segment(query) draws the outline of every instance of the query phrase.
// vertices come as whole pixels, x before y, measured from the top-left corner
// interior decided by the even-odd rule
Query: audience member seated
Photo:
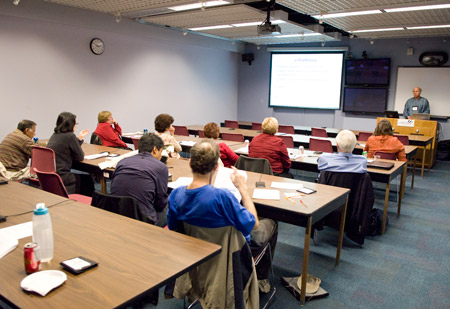
[[[84,160],[84,153],[81,147],[84,137],[89,134],[89,130],[84,130],[80,132],[78,138],[74,134],[76,127],[76,115],[69,112],[63,112],[58,116],[54,133],[50,138],[46,147],[53,149],[55,153],[56,171],[60,176],[69,194],[80,194],[88,196],[92,196],[94,189],[93,181],[90,175],[86,174],[71,173],[73,161],[80,161]]]
[[[160,161],[164,145],[162,139],[153,133],[148,135],[143,135],[139,141],[139,154],[121,160],[117,165],[114,172],[111,185],[111,194],[118,196],[129,196],[134,198],[139,202],[139,206],[144,217],[144,221],[162,227],[166,225],[167,201],[168,169],[166,165]]]
[[[278,130],[278,122],[276,118],[272,117],[267,117],[262,123],[262,133],[253,138],[249,145],[249,157],[258,158],[265,158],[270,162],[272,169],[274,175],[290,178],[294,178],[289,172],[291,164],[286,146],[281,138],[275,136]]]
[[[172,125],[174,121],[173,117],[167,114],[161,114],[156,117],[154,122],[155,130],[155,134],[159,136],[162,140],[164,144],[164,148],[162,156],[166,157],[179,158],[178,152],[182,152],[182,147],[176,140],[174,136],[175,129]]]
[[[397,138],[393,136],[393,131],[391,123],[386,119],[381,119],[378,123],[373,134],[367,141],[363,150],[368,152],[368,158],[373,158],[375,152],[379,151],[397,154],[397,159],[400,161],[407,161],[404,146]]]
[[[94,134],[98,135],[102,142],[103,146],[116,147],[124,148],[128,148],[125,142],[122,141],[121,137],[122,133],[122,129],[112,116],[112,113],[108,111],[101,111],[98,115],[98,124]]]
[[[272,219],[258,219],[256,209],[248,192],[244,177],[233,167],[234,172],[231,176],[231,180],[242,196],[242,206],[229,190],[211,186],[213,175],[218,168],[218,161],[220,154],[219,146],[210,140],[203,140],[192,147],[190,152],[191,156],[190,165],[194,179],[190,185],[177,188],[169,195],[169,207],[167,219],[169,229],[176,230],[185,222],[191,225],[207,228],[217,228],[227,226],[233,226],[242,233],[251,247],[260,247],[270,241],[274,251],[277,234],[277,224]],[[271,261],[268,258],[260,261],[256,268],[260,282],[260,288],[263,292],[267,292],[271,289],[267,279]]]
[[[357,155],[351,154],[357,142],[356,137],[354,133],[348,130],[343,130],[339,132],[336,138],[338,153],[323,153],[318,159],[318,167],[319,171],[343,172],[360,173],[365,173],[367,169],[367,161],[365,157],[361,155]]]
[[[28,162],[31,156],[31,148],[34,143],[32,139],[35,135],[36,123],[30,120],[22,120],[14,131],[7,135],[1,143],[0,146],[0,162],[3,166],[0,172],[1,175],[11,180],[18,180],[30,177]]]
[[[237,161],[239,157],[239,156],[232,151],[228,146],[226,143],[218,143],[218,144],[220,148],[220,154],[221,162],[222,160],[224,166],[230,168],[228,167],[234,166]],[[220,134],[220,130],[217,124],[213,122],[209,123],[204,126],[204,134],[206,138],[210,138],[215,140],[217,143],[217,139],[218,139]]]

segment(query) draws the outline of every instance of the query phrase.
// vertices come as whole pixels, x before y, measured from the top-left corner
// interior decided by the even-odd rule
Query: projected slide
[[[328,109],[340,109],[340,104],[343,62],[343,53],[315,53],[277,54],[272,54],[269,106],[273,107],[277,106],[303,108]]]

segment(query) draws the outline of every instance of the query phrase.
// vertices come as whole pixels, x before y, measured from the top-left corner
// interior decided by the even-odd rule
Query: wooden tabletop
[[[0,294],[18,307],[27,308],[110,308],[130,305],[133,301],[138,300],[165,283],[220,252],[220,246],[190,237],[73,201],[67,201],[49,209],[53,225],[55,246],[54,258],[51,262],[43,264],[43,270],[53,269],[61,270],[60,261],[82,255],[99,263],[98,267],[77,276],[67,273],[67,281],[61,286],[44,297],[26,293],[20,287],[21,280],[26,277],[23,261],[23,244],[32,241],[30,237],[19,240],[19,246],[0,260],[0,272],[2,276],[0,283]],[[36,201],[44,201],[48,205],[65,199],[22,184],[11,182],[6,185],[0,186],[1,212],[8,215],[33,209]],[[8,218],[6,222],[0,224],[0,228],[31,221],[32,213]]]

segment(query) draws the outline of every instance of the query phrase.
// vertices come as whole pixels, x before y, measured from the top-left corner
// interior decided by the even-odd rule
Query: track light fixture
[[[20,0],[13,0],[13,4],[16,6],[18,6],[20,2]]]
[[[114,20],[118,23],[121,22],[121,16],[120,12],[119,12],[115,14],[116,19]]]

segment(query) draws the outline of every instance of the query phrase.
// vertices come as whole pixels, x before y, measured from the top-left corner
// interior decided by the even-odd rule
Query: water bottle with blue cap
[[[32,236],[33,241],[39,245],[40,249],[41,262],[49,262],[53,258],[53,254],[54,246],[52,225],[49,213],[47,207],[45,207],[45,203],[39,203],[36,205],[36,209],[34,209],[32,223],[33,227],[33,231]]]

